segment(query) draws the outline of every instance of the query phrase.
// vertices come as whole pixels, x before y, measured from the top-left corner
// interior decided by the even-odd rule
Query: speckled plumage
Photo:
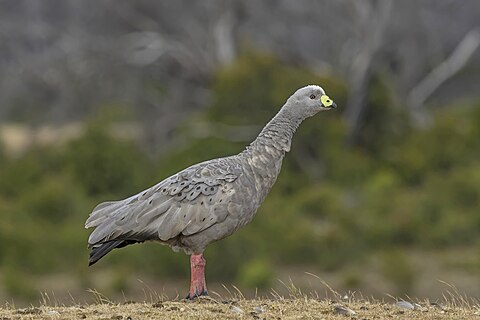
[[[278,113],[263,129],[257,138],[243,151],[237,155],[206,161],[187,168],[171,176],[152,187],[124,200],[101,203],[93,211],[85,224],[86,228],[95,227],[88,241],[91,251],[90,264],[94,263],[113,249],[137,242],[154,241],[169,245],[175,250],[183,249],[187,254],[201,254],[210,243],[226,237],[252,220],[257,210],[271,189],[279,174],[285,153],[289,151],[293,134],[304,119],[322,111],[336,106],[325,107],[320,101],[320,97],[325,94],[322,88],[315,86],[308,86],[298,90],[287,101]]]

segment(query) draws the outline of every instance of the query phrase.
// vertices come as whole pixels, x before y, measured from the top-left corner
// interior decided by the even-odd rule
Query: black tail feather
[[[98,245],[94,245],[91,249],[91,251],[89,257],[89,266],[93,265],[94,264],[104,256],[112,250],[116,248],[122,247],[128,244],[123,243],[127,241],[124,240],[113,240],[115,241],[110,241],[102,243]]]

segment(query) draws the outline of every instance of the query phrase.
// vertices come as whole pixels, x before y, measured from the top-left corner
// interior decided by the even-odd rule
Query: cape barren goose
[[[277,114],[263,129],[255,140],[243,151],[236,155],[207,161],[193,165],[167,178],[156,185],[124,200],[101,203],[93,210],[85,224],[86,228],[95,227],[87,242],[90,249],[89,264],[94,264],[113,249],[147,241],[155,241],[168,245],[175,251],[182,249],[190,256],[191,270],[191,283],[188,298],[192,299],[207,293],[204,271],[206,262],[202,254],[208,245],[230,235],[252,220],[257,210],[271,189],[279,174],[284,156],[290,149],[291,141],[294,133],[303,120],[325,110],[336,108],[336,104],[327,96],[321,86],[311,85],[297,90],[286,102]]]

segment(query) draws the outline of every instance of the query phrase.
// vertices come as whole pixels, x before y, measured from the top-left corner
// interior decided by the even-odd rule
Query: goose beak
[[[336,103],[334,102],[333,101],[331,105],[327,107],[328,106],[324,106],[324,108],[328,110],[332,109],[336,109],[337,107]]]

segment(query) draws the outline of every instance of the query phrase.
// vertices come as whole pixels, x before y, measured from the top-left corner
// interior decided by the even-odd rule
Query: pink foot
[[[189,294],[187,299],[193,299],[200,296],[204,295],[208,295],[205,279],[204,269],[205,270],[206,261],[203,257],[203,254],[192,254],[190,258],[191,268],[191,282]]]

